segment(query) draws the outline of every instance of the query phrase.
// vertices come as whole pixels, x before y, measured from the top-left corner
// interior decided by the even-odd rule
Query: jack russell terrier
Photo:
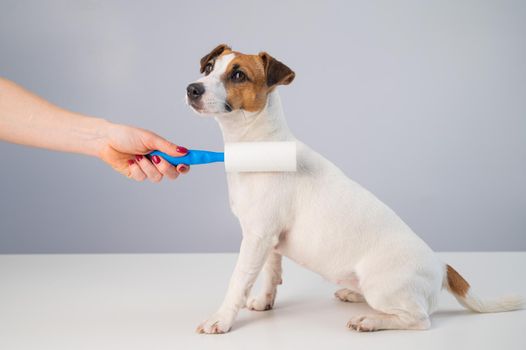
[[[345,176],[343,172],[332,163],[297,140],[289,130],[285,121],[277,86],[291,84],[296,74],[288,67],[265,52],[254,55],[241,54],[224,45],[220,45],[200,60],[200,71],[204,76],[187,87],[187,103],[199,114],[213,115],[220,125],[225,142],[293,141],[297,143],[297,172],[227,173],[231,209],[240,221],[243,236],[238,259],[224,300],[218,311],[196,328],[198,333],[224,333],[229,331],[239,310],[245,306],[252,310],[264,311],[273,308],[278,285],[282,283],[282,255],[287,257],[343,287],[334,294],[340,300],[350,302],[366,302],[377,312],[352,318],[347,324],[350,329],[361,331],[372,331],[388,329],[426,329],[430,327],[430,314],[436,309],[439,293],[443,287],[450,291],[462,305],[476,312],[496,312],[520,309],[523,304],[521,297],[509,297],[492,300],[483,300],[473,294],[467,281],[452,267],[440,261],[434,253],[394,212],[371,193]],[[262,292],[255,298],[247,298],[255,281],[262,270],[264,280]]]

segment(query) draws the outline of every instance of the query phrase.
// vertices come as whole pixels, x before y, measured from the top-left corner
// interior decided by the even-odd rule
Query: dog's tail
[[[510,311],[516,310],[524,308],[525,302],[523,298],[519,296],[508,296],[490,300],[482,299],[472,293],[471,292],[471,288],[468,282],[454,269],[450,265],[446,265],[446,272],[444,278],[443,285],[449,292],[453,294],[459,303],[465,307],[475,312],[484,313],[488,313]]]

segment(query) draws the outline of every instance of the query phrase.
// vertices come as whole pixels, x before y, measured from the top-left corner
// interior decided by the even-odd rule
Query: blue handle
[[[167,161],[173,165],[185,164],[188,165],[204,164],[216,162],[224,162],[224,153],[220,152],[215,152],[200,150],[189,150],[187,154],[183,156],[179,157],[173,157],[159,151],[150,152],[150,156],[157,155],[163,158]]]

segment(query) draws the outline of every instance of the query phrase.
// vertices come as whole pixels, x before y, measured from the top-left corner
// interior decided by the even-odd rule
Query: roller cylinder
[[[224,154],[225,168],[227,172],[292,172],[296,171],[297,164],[296,153],[296,142],[238,142],[234,143],[226,143]]]

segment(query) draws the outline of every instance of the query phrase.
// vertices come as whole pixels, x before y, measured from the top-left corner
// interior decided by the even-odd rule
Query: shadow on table
[[[435,312],[431,315],[432,328],[436,328],[441,326],[452,320],[457,317],[461,316],[462,317],[471,317],[479,315],[479,314],[472,312],[468,310],[458,309],[450,309],[448,310],[439,310]]]
[[[243,309],[249,313],[240,317],[236,323],[235,329],[239,329],[258,321],[268,320],[275,317],[280,317],[280,312],[283,311],[295,313],[296,311],[304,314],[306,309],[308,309],[308,314],[316,315],[320,313],[330,313],[334,312],[340,315],[334,317],[340,317],[341,313],[344,313],[350,317],[361,314],[376,313],[365,303],[351,303],[328,299],[322,302],[320,300],[309,297],[291,298],[281,299],[276,302],[274,309],[266,311],[254,311]],[[431,329],[436,328],[440,328],[449,322],[459,318],[472,317],[477,317],[479,314],[463,309],[445,309],[434,312],[431,317],[432,325]]]
[[[307,316],[312,315],[313,320],[322,315],[334,315],[334,319],[340,319],[342,316],[350,318],[356,315],[374,312],[366,303],[355,303],[343,302],[330,296],[325,299],[320,299],[316,296],[297,296],[278,299],[272,310],[262,311],[255,311],[244,309],[243,313],[236,321],[235,329],[239,329],[252,323],[265,320],[269,320],[275,317],[287,317],[291,314],[299,314]]]

